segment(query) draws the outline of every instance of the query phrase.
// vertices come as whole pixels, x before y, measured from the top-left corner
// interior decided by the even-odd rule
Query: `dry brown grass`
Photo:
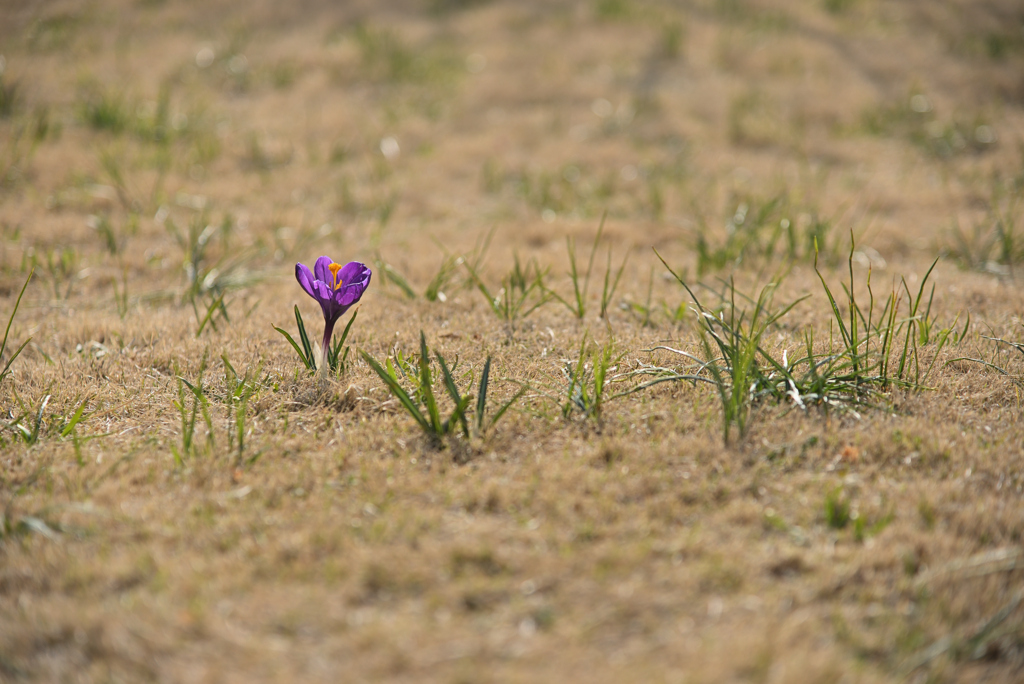
[[[0,681],[588,681],[743,682],[1020,681],[1024,676],[1024,436],[1021,401],[1024,355],[988,339],[1022,340],[1021,246],[985,248],[999,214],[1024,239],[1020,194],[1024,185],[1024,16],[1014,2],[757,1],[429,2],[273,3],[10,3],[1,11],[0,188],[0,312],[7,316],[31,267],[36,270],[10,333],[14,347],[32,338],[1,387]],[[693,282],[732,276],[746,293],[786,270],[777,302],[812,294],[765,337],[772,354],[796,350],[807,329],[828,340],[830,313],[804,243],[795,257],[700,263],[696,235],[725,245],[727,222],[744,202],[754,210],[779,194],[794,225],[828,222],[821,263],[833,288],[843,279],[850,230],[857,236],[859,298],[869,262],[876,294],[904,275],[913,289],[936,256],[934,318],[939,328],[971,321],[962,343],[944,348],[923,392],[890,391],[887,409],[852,414],[756,405],[749,434],[724,446],[718,395],[704,385],[666,384],[607,403],[601,421],[562,417],[558,406],[531,392],[485,438],[431,445],[362,360],[329,382],[309,378],[273,325],[292,329],[293,303],[319,336],[317,311],[292,280],[293,264],[320,256],[388,262],[419,294],[411,301],[377,268],[350,340],[377,358],[417,348],[420,329],[442,354],[477,372],[491,354],[494,406],[524,384],[559,383],[561,360],[574,358],[584,332],[624,353],[623,365],[673,358],[641,351],[661,343],[702,354],[691,316],[671,317],[689,299],[652,253],[653,247]],[[548,283],[568,295],[566,236],[585,259],[603,212],[609,211],[603,243],[628,264],[607,322],[597,319],[605,246],[583,321],[555,302],[538,309],[511,336],[458,269],[442,303],[420,296],[446,254],[470,254],[494,228],[482,275],[493,286],[519,257],[551,268]],[[183,249],[166,227],[228,226],[209,234],[199,280],[225,289],[228,315],[197,336]],[[198,422],[195,453],[176,463],[182,440],[177,376],[195,381],[204,354],[213,433]],[[246,447],[232,448],[222,355],[241,373],[259,367],[260,387],[245,409]],[[829,525],[828,502],[853,516],[844,527]],[[32,444],[10,422],[31,426],[49,396]],[[63,438],[60,433],[84,400],[87,418]],[[385,159],[380,141],[394,136],[401,153]],[[647,303],[650,276],[650,321],[627,305]],[[199,316],[216,296],[199,292]]]

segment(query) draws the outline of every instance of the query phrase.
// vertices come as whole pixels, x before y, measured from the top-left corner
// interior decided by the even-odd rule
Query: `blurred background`
[[[1016,256],[986,248],[986,236],[1024,178],[1024,8],[1014,0],[693,0],[594,0],[562,1],[435,0],[379,2],[7,2],[1,7],[0,204],[5,232],[22,227],[32,248],[120,241],[135,230],[170,240],[160,223],[169,217],[183,225],[195,211],[230,218],[238,242],[275,261],[292,259],[326,240],[359,254],[382,251],[412,281],[423,281],[443,250],[461,251],[494,226],[497,245],[561,252],[563,234],[592,233],[607,210],[609,238],[639,247],[679,245],[680,259],[706,273],[736,260],[725,241],[753,220],[789,226],[801,253],[817,238],[842,254],[852,231],[884,259],[951,255],[966,268],[1005,270]],[[697,257],[701,240],[726,250],[716,258]],[[155,245],[136,240],[139,262]]]

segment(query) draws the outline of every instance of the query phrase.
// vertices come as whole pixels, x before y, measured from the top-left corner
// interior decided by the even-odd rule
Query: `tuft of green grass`
[[[689,294],[696,307],[697,328],[707,360],[698,362],[699,366],[696,373],[675,374],[684,376],[699,375],[706,370],[718,392],[722,409],[724,442],[729,443],[731,429],[735,425],[741,438],[745,436],[749,425],[750,406],[760,390],[774,378],[767,377],[758,361],[772,358],[761,346],[761,340],[768,327],[776,322],[806,297],[799,299],[778,310],[771,310],[772,299],[779,282],[773,282],[763,288],[754,304],[753,313],[736,306],[737,290],[732,279],[727,283],[723,307],[717,311],[706,308],[686,282],[661,259],[664,265]],[[785,367],[776,361],[775,366]]]
[[[76,106],[78,119],[93,131],[106,132],[115,137],[129,135],[136,140],[149,146],[158,174],[152,196],[156,195],[170,166],[173,144],[184,141],[194,147],[190,151],[191,161],[200,165],[210,162],[219,149],[215,134],[205,122],[207,118],[202,107],[191,107],[188,112],[177,110],[172,101],[172,81],[162,83],[155,101],[138,100],[115,89],[107,88],[94,81],[87,81],[79,90]]]
[[[359,71],[360,76],[388,84],[406,84],[437,87],[450,85],[461,70],[461,61],[442,45],[409,46],[397,32],[387,29],[379,29],[366,24],[358,24],[352,34],[360,55],[361,67]]]
[[[208,352],[203,355],[195,380],[190,381],[181,376],[176,367],[175,374],[177,382],[177,398],[171,402],[178,413],[181,424],[181,446],[170,445],[175,464],[179,467],[183,467],[186,460],[200,455],[200,446],[196,440],[196,418],[201,417],[207,429],[206,451],[211,451],[214,446],[214,430],[209,408],[209,401],[206,395],[203,379],[207,366]]]
[[[246,423],[249,401],[263,387],[259,379],[262,367],[262,362],[257,363],[254,367],[247,368],[244,375],[240,377],[225,353],[222,357],[225,371],[225,395],[223,400],[226,408],[226,418],[229,449],[235,452],[236,465],[240,466],[245,460],[244,455],[247,435]],[[260,452],[246,459],[249,464],[259,458]]]
[[[562,370],[567,383],[562,410],[563,418],[569,418],[575,411],[579,411],[584,417],[594,419],[599,425],[602,421],[602,410],[605,402],[626,394],[620,393],[609,395],[607,391],[612,379],[609,374],[615,371],[624,354],[616,354],[613,341],[609,340],[606,344],[587,353],[587,336],[585,332],[575,364],[569,361]]]
[[[552,211],[551,216],[573,213],[589,216],[615,194],[617,174],[610,172],[602,178],[591,178],[585,166],[570,164],[554,171],[525,169],[507,174],[516,196],[528,206],[545,215]],[[503,177],[493,171],[490,183],[497,183]]]
[[[42,259],[33,251],[28,257],[29,267],[33,272],[36,267],[41,266],[52,289],[54,298],[59,300],[69,298],[79,271],[78,267],[79,255],[76,247],[66,247],[47,248]]]
[[[730,267],[738,267],[746,262],[771,263],[781,258],[788,262],[810,262],[819,258],[829,263],[840,263],[842,244],[832,229],[832,222],[816,213],[803,211],[791,204],[787,194],[782,193],[769,198],[740,197],[726,223],[724,240],[714,240],[714,233],[703,219],[693,242],[697,257],[697,277]]]
[[[864,542],[867,538],[875,536],[879,534],[895,520],[895,514],[893,510],[890,510],[873,522],[869,522],[867,518],[863,515],[858,515],[854,520],[854,525],[853,536],[855,541],[859,543]]]
[[[443,438],[460,427],[468,437],[468,425],[465,415],[471,401],[471,396],[461,396],[456,389],[453,393],[455,384],[448,367],[441,356],[437,355],[443,373],[445,390],[450,393],[455,404],[448,419],[442,421],[434,387],[433,373],[424,334],[420,333],[420,351],[415,385],[418,397],[415,401],[402,386],[395,368],[390,359],[386,360],[387,369],[382,366],[366,352],[361,352],[363,358],[385,383],[391,392],[436,446],[441,446]]]
[[[964,268],[983,271],[1003,276],[1012,276],[1017,266],[1024,262],[1024,211],[1019,192],[1011,188],[1000,188],[997,184],[993,190],[988,215],[983,221],[975,224],[969,232],[964,231],[957,221],[942,252]]]
[[[87,220],[87,225],[96,231],[105,248],[111,255],[115,255],[120,252],[122,247],[113,227],[105,214],[104,216],[90,216]]]
[[[705,356],[703,360],[684,354],[694,365],[686,370],[647,367],[642,372],[673,380],[707,377],[718,391],[722,411],[724,440],[728,443],[733,425],[743,438],[749,427],[750,409],[757,401],[788,402],[804,410],[813,405],[828,409],[880,408],[885,402],[885,392],[894,386],[913,391],[922,390],[942,348],[952,340],[962,339],[964,333],[956,330],[957,321],[942,330],[930,315],[934,286],[926,303],[924,296],[934,265],[927,271],[915,295],[904,280],[900,281],[907,300],[905,318],[898,315],[902,294],[894,288],[879,313],[868,276],[869,303],[862,307],[854,293],[853,246],[848,260],[850,283],[842,285],[843,303],[839,303],[815,263],[815,268],[830,305],[839,341],[830,336],[828,350],[819,352],[813,328],[804,332],[803,346],[806,354],[790,357],[785,349],[780,360],[761,344],[766,331],[809,294],[775,311],[771,304],[777,281],[763,288],[755,300],[738,293],[732,280],[726,283],[718,309],[704,306],[687,283],[661,260],[694,301],[698,330]],[[922,358],[922,348],[930,347],[931,361]],[[752,312],[743,307],[743,300],[752,304]]]
[[[439,391],[434,388],[435,379],[430,354],[421,330],[419,355],[415,365],[396,352],[396,365],[388,358],[383,366],[364,350],[360,352],[364,360],[374,370],[407,412],[416,422],[435,447],[442,447],[444,438],[461,428],[464,437],[481,436],[494,425],[521,396],[525,390],[521,390],[499,408],[488,421],[486,414],[486,407],[489,384],[491,358],[487,358],[482,373],[475,404],[474,427],[472,433],[467,416],[474,397],[470,394],[463,394],[455,381],[453,370],[439,352],[433,354],[441,371],[442,384],[453,404],[452,412],[446,420],[441,419],[438,398]],[[412,394],[403,387],[399,378],[399,371],[413,386]]]
[[[467,257],[449,253],[442,245],[444,254],[436,272],[428,283],[423,293],[424,299],[431,302],[443,302],[447,300],[445,289],[454,283],[459,269]],[[380,274],[381,281],[385,285],[393,285],[398,288],[407,299],[418,299],[416,291],[406,278],[392,265],[388,263],[377,253],[373,261],[376,272]]]
[[[97,131],[104,131],[117,135],[122,133],[128,129],[132,121],[131,107],[124,95],[94,84],[85,87],[79,95],[78,110],[79,117],[87,126]]]
[[[22,399],[16,390],[13,391],[15,401],[19,407],[21,414],[7,425],[26,446],[34,446],[39,440],[44,422],[43,418],[47,407],[53,396],[48,392],[41,400],[37,410],[33,410]],[[34,413],[34,417],[29,426],[25,424],[26,419],[30,419]]]
[[[843,347],[840,356],[849,367],[857,384],[884,390],[894,385],[910,389],[922,389],[942,348],[956,335],[956,322],[932,335],[935,322],[930,315],[934,286],[932,286],[927,306],[922,310],[923,297],[931,275],[939,259],[933,262],[922,279],[916,295],[912,293],[905,279],[900,280],[907,297],[907,314],[903,319],[897,318],[901,294],[894,287],[876,320],[874,294],[871,288],[869,269],[867,281],[869,300],[867,306],[862,308],[854,294],[853,251],[852,245],[848,264],[850,283],[843,285],[844,307],[840,306],[815,263],[815,270],[829,301],[834,320],[840,333]],[[935,346],[931,362],[923,366],[920,349],[929,343]],[[843,307],[848,313],[848,318],[844,318]]]
[[[60,429],[59,434],[60,438],[65,441],[69,436],[72,440],[77,463],[79,467],[86,465],[82,453],[82,446],[87,442],[109,436],[111,433],[94,434],[82,437],[78,435],[78,427],[84,423],[95,411],[85,413],[85,407],[91,398],[88,394],[79,402],[75,411]]]
[[[519,259],[515,254],[513,269],[502,279],[500,288],[495,294],[488,288],[478,274],[479,265],[464,260],[463,265],[467,270],[470,278],[493,312],[506,326],[509,337],[513,336],[521,321],[551,300],[553,296],[545,285],[543,280],[547,273],[547,269],[541,269],[535,260],[531,259],[524,268]]]
[[[181,295],[182,302],[187,303],[192,307],[197,323],[196,338],[209,326],[216,331],[218,319],[230,324],[228,293],[256,281],[258,277],[248,272],[245,265],[256,255],[255,251],[233,249],[230,239],[234,225],[231,215],[225,214],[220,224],[207,223],[207,214],[201,211],[193,215],[186,230],[180,230],[171,218],[164,219],[165,228],[178,244],[182,251],[182,263],[186,283]]]
[[[841,486],[826,493],[823,506],[826,523],[830,528],[838,530],[844,529],[848,525],[852,518],[851,507],[849,502],[843,495]]]
[[[129,310],[129,299],[127,279],[127,267],[122,270],[121,286],[118,288],[117,280],[112,278],[112,285],[114,292],[115,307],[119,317],[123,321],[126,317]]]
[[[861,117],[861,130],[871,135],[903,139],[935,158],[950,158],[963,155],[983,153],[993,148],[998,142],[998,137],[988,118],[980,112],[970,115],[940,116],[925,93],[914,89],[898,101],[883,103],[864,111]]]
[[[791,303],[780,310],[772,311],[770,307],[778,282],[774,282],[762,288],[748,321],[746,311],[737,309],[735,297],[737,291],[731,279],[728,288],[730,298],[727,318],[724,311],[715,314],[705,309],[690,291],[700,312],[698,316],[701,343],[708,358],[715,360],[707,365],[719,394],[723,410],[724,441],[728,444],[731,425],[735,425],[741,438],[745,436],[749,426],[749,412],[761,372],[757,358],[767,356],[760,344],[766,330],[792,309],[800,300]],[[721,361],[714,358],[720,354]]]
[[[576,318],[583,319],[586,313],[590,280],[596,255],[605,224],[607,211],[602,217],[588,260],[586,272],[582,273],[577,265],[575,242],[571,237],[567,237],[567,250],[570,262],[569,276],[573,286],[573,296],[571,300],[563,297],[552,290],[545,288],[546,293],[569,309]],[[617,271],[613,272],[611,260],[611,248],[609,245],[599,318],[606,318],[608,306],[618,286],[628,258],[628,252]]]
[[[589,333],[585,331],[575,360],[565,359],[560,370],[563,378],[562,384],[551,384],[537,388],[527,383],[519,383],[524,390],[531,389],[558,406],[563,419],[567,420],[578,414],[585,420],[593,420],[601,426],[603,408],[607,403],[657,383],[650,383],[616,392],[611,391],[613,383],[624,382],[637,373],[616,373],[618,366],[625,354],[617,351],[613,339],[600,346],[592,344],[588,341]]]
[[[439,301],[444,302],[448,298],[444,291],[454,280],[460,265],[464,262],[464,257],[449,254],[446,250],[436,273],[431,279],[424,292],[424,298],[428,301],[434,302]]]
[[[228,305],[225,301],[226,293],[221,293],[217,296],[211,296],[206,306],[206,310],[205,315],[200,318],[198,305],[197,307],[195,298],[192,301],[193,308],[198,325],[194,336],[199,339],[208,324],[215,332],[217,329],[217,321],[218,315],[224,323],[230,324],[230,317],[228,311]]]
[[[417,299],[416,293],[408,281],[395,267],[383,260],[378,252],[373,261],[375,272],[379,274],[382,286],[394,285],[401,291],[403,295],[409,299]]]
[[[659,54],[664,59],[675,59],[682,55],[685,45],[687,29],[686,25],[681,21],[677,19],[671,19],[662,24],[659,46]]]
[[[221,357],[224,368],[223,390],[219,392],[205,382],[204,378],[208,365],[209,354],[207,349],[203,356],[195,379],[190,381],[176,372],[177,388],[177,398],[172,402],[181,422],[181,445],[170,445],[176,466],[183,467],[188,459],[195,458],[202,454],[213,454],[216,446],[215,429],[211,408],[213,399],[223,405],[225,410],[225,430],[228,449],[233,453],[236,467],[252,463],[261,456],[262,450],[246,457],[247,440],[251,432],[247,427],[248,405],[257,393],[269,383],[269,377],[260,378],[262,361],[248,367],[243,376],[238,373],[225,353]],[[206,429],[206,444],[200,444],[196,430],[200,418]]]
[[[48,518],[43,512],[32,515],[17,516],[12,512],[15,499],[26,491],[35,479],[34,477],[17,489],[0,516],[0,540],[10,539],[27,536],[33,533],[39,534],[51,541],[57,541],[63,529],[60,523]]]

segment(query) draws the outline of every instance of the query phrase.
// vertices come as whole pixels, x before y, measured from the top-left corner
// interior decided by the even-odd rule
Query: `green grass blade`
[[[238,375],[230,361],[226,353],[223,353],[221,357],[225,367],[225,372],[230,372],[231,376],[230,382],[232,387],[232,392],[238,385]]]
[[[479,276],[475,267],[469,264],[468,260],[463,264],[469,273],[471,279],[481,293],[485,298],[492,311],[499,317],[504,318],[501,309],[500,304],[496,302],[496,298],[491,293]]]
[[[429,362],[430,358],[424,334],[421,330],[420,343],[420,353],[419,364],[420,386],[434,433],[438,435],[442,434],[442,424],[436,399],[433,392],[432,375]]]
[[[398,383],[398,378],[397,373],[393,364],[390,358],[387,358],[385,365],[387,372],[389,376],[394,382]]]
[[[484,424],[484,416],[486,408],[487,395],[489,383],[489,376],[492,357],[488,356],[482,371],[479,387],[476,406],[476,427],[478,433],[482,433]]]
[[[546,294],[563,305],[575,314],[576,310],[573,305],[555,291],[545,288]]]
[[[388,281],[393,283],[398,286],[405,296],[410,299],[416,299],[417,295],[406,279],[389,264],[381,262],[379,263],[386,276]]]
[[[582,380],[585,367],[585,356],[587,340],[587,331],[582,338],[578,357],[575,368],[569,379],[569,384],[567,392],[567,400],[563,408],[563,416],[567,417],[571,414],[573,406],[577,407],[586,412],[589,402]]]
[[[310,342],[299,307],[295,304],[294,311],[298,330],[307,367],[311,369],[315,369],[315,358],[313,352],[313,348]]]
[[[203,390],[182,377],[178,375],[177,379],[187,387],[197,399],[203,397]]]
[[[351,328],[358,314],[357,310],[350,318],[340,337],[335,341],[328,353],[328,362],[330,370],[334,372],[344,368],[344,360],[347,355],[347,348],[344,356],[339,360],[339,356],[349,334]]]
[[[14,307],[8,321],[2,343],[0,343],[0,358],[5,351],[10,329],[12,325],[15,316],[20,306],[21,301],[25,291],[34,273],[34,267],[30,272],[20,291]]]
[[[528,388],[527,386],[521,386],[518,392],[508,401],[504,404],[496,411],[491,419],[487,424],[486,429],[488,429],[497,423],[510,407],[514,404],[527,392]]]
[[[27,338],[20,346],[6,363],[2,372],[0,372],[0,382],[10,374],[10,367],[30,341],[33,338]]]
[[[442,379],[446,390],[454,402],[458,403],[463,398],[455,382],[447,363],[441,355],[435,351],[434,355],[440,365],[442,373]]]
[[[36,417],[35,423],[31,433],[30,441],[31,445],[37,442],[39,433],[42,425],[44,412],[53,395],[47,394],[42,401]]]
[[[207,324],[210,324],[216,331],[216,325],[211,321],[214,314],[219,308],[224,312],[223,301],[227,293],[225,292],[211,302],[204,317],[201,322],[195,334],[196,338],[200,337]]]
[[[378,375],[406,410],[416,421],[424,431],[430,433],[434,432],[431,425],[423,415],[416,404],[398,382],[396,378],[382,367],[374,358],[364,351],[360,350],[360,354],[366,362]]]
[[[296,352],[305,367],[310,370],[315,370],[310,367],[309,361],[302,350],[290,334],[286,331],[273,325],[273,328],[286,338]]]
[[[472,399],[471,395],[465,395],[457,404],[451,416],[441,426],[439,436],[453,431],[456,423],[461,425],[465,435],[468,437],[468,428],[465,417],[465,413]]]
[[[85,406],[90,397],[86,396],[79,405],[77,409],[68,423],[60,433],[61,438],[65,438],[72,433],[77,425],[82,421],[84,413]]]
[[[442,356],[435,351],[435,356],[438,361],[442,371],[443,380],[447,391],[449,395],[455,403],[457,407],[463,404],[465,399],[465,405],[462,410],[457,412],[459,421],[463,430],[465,436],[469,437],[469,431],[468,424],[465,417],[465,410],[472,395],[468,395],[462,397],[447,364]],[[452,418],[456,417],[454,412]]]
[[[579,275],[576,260],[575,243],[572,237],[566,237],[567,250],[570,262],[570,270],[569,274],[573,284],[576,305],[574,306],[563,300],[565,304],[576,317],[582,318],[584,314],[584,303],[579,284]]]
[[[34,267],[27,277],[20,291],[14,307],[10,315],[2,342],[0,342],[0,359],[5,352],[10,330],[24,294],[30,281],[34,274]],[[3,371],[0,375],[0,381],[7,375],[11,365],[27,344],[29,340],[26,340],[6,363]]]
[[[840,311],[836,300],[826,282],[823,276],[817,268],[817,265],[815,261],[815,271],[819,278],[828,299],[835,319],[839,327],[845,346],[852,349],[853,341]]]
[[[944,367],[955,362],[966,361],[979,364],[990,368],[1007,377],[1009,374],[1006,370],[986,360],[967,357],[956,357],[958,358],[951,359],[944,363]]]
[[[608,305],[611,301],[622,277],[626,264],[629,258],[628,250],[615,276],[614,280],[609,289],[609,278],[611,266],[611,249],[609,246],[608,255],[608,262],[604,282],[600,315],[603,320],[606,317]],[[648,309],[649,307],[649,294],[648,296]]]
[[[359,311],[357,309],[350,318],[350,319],[343,331],[342,335],[340,337],[340,343],[344,344],[349,334],[350,330],[358,315]]]

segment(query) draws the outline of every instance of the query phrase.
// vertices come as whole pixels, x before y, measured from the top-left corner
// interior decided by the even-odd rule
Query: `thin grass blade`
[[[419,408],[393,375],[386,370],[371,356],[365,351],[360,350],[360,354],[364,360],[378,375],[406,410],[417,422],[423,430],[429,433],[434,433],[432,426],[423,415]]]
[[[288,332],[280,328],[273,326],[276,331],[277,331],[286,338],[296,352],[305,367],[310,370],[316,370],[311,368],[308,360],[303,351],[298,344]]]
[[[483,432],[484,420],[484,416],[486,408],[487,395],[491,362],[491,357],[488,355],[483,368],[478,393],[476,407],[476,426],[478,434]]]
[[[466,400],[466,407],[472,395],[466,395],[466,397],[462,397],[447,364],[442,356],[435,351],[435,356],[438,361],[442,371],[443,381],[449,395],[458,407]],[[465,417],[465,406],[461,412],[457,411],[458,415],[458,419],[465,435],[469,437],[469,431],[468,424]],[[453,413],[452,419],[457,416]]]
[[[311,369],[315,369],[315,363],[312,345],[307,334],[305,326],[298,306],[294,305],[294,312],[304,355],[303,356],[306,362],[307,367]]]
[[[79,405],[77,409],[68,423],[60,433],[61,438],[65,438],[73,432],[75,428],[83,419],[85,406],[90,397],[91,396],[86,396]]]
[[[430,359],[424,333],[421,330],[419,367],[420,375],[420,385],[434,434],[442,434],[442,424],[438,407],[433,391],[432,378],[430,367]]]

